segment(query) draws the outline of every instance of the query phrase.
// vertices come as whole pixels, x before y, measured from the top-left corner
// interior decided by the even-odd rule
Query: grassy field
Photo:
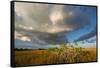
[[[71,63],[86,62],[91,62],[96,61],[96,48],[67,48],[63,47],[65,48],[52,48],[45,50],[40,49],[42,50],[18,50],[20,51],[16,50],[15,51],[15,65],[18,66],[22,66],[33,65],[37,65],[52,64],[56,64],[67,63]]]

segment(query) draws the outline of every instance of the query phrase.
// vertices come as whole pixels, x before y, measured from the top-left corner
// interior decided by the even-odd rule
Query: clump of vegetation
[[[76,60],[78,56],[81,52],[82,48],[80,47],[76,47],[78,48],[73,47],[72,45],[68,46],[67,45],[63,43],[64,44],[60,44],[62,45],[58,48],[57,47],[55,48],[49,48],[48,50],[50,53],[55,55],[57,59],[58,58],[59,58],[58,61],[58,62],[63,63],[73,63],[78,61]],[[76,42],[77,46],[79,45],[77,44]]]

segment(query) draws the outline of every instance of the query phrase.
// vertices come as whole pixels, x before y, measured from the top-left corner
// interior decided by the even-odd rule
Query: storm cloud
[[[91,38],[91,37],[96,35],[96,7],[82,6],[63,5],[48,4],[44,4],[40,3],[41,4],[35,3],[31,3],[15,2],[15,42],[17,42],[16,45],[15,45],[16,47],[18,42],[18,47],[24,43],[24,42],[30,45],[27,45],[27,47],[32,47],[41,46],[47,47],[51,45],[59,45],[61,43],[66,42],[81,41],[86,39]],[[34,45],[32,44],[36,44],[37,46]]]

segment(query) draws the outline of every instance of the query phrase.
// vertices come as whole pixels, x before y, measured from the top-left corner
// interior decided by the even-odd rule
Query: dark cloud
[[[31,31],[27,30],[29,31],[25,30],[21,29],[23,30],[16,30],[17,33],[18,31],[20,35],[18,36],[18,33],[16,36],[18,37],[15,39],[16,43],[15,41],[15,47],[19,48],[17,47],[21,48],[22,47],[26,48],[28,47],[35,48],[40,48],[53,47],[60,44],[64,43],[68,43],[67,39],[65,39],[64,33],[66,32],[54,33],[41,32],[37,31]],[[27,37],[27,39],[26,40],[23,38]],[[28,37],[30,39],[28,42]]]
[[[66,32],[52,33],[43,32],[35,31],[34,31],[29,30],[31,31],[27,30],[19,29],[21,30],[17,29],[16,32],[20,32],[18,33],[23,35],[20,36],[20,38],[26,36],[24,37],[29,37],[31,40],[32,41],[36,43],[37,41],[38,45],[40,42],[41,45],[52,44],[60,44],[66,42],[67,44],[68,40],[66,39],[65,38],[65,33],[68,33]],[[17,35],[18,37],[18,34]],[[43,42],[45,43],[42,43]]]
[[[87,15],[83,15],[82,13],[75,13],[72,17],[66,18],[64,19],[67,26],[68,23],[69,27],[70,27],[74,28],[75,29],[73,30],[78,29],[91,24],[90,20]]]
[[[97,31],[96,33],[96,27],[88,33],[80,37],[76,40],[74,41],[81,41],[86,40],[92,37],[96,36]]]

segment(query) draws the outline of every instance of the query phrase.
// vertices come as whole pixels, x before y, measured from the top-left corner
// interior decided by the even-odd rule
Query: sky
[[[33,3],[15,2],[15,7],[14,5],[15,11],[15,32],[14,30],[15,36],[15,47],[18,48],[46,48],[59,46],[62,43],[71,43],[78,42],[81,46],[82,47],[96,47],[96,7],[94,6],[86,6],[68,5],[63,5],[51,4]]]

